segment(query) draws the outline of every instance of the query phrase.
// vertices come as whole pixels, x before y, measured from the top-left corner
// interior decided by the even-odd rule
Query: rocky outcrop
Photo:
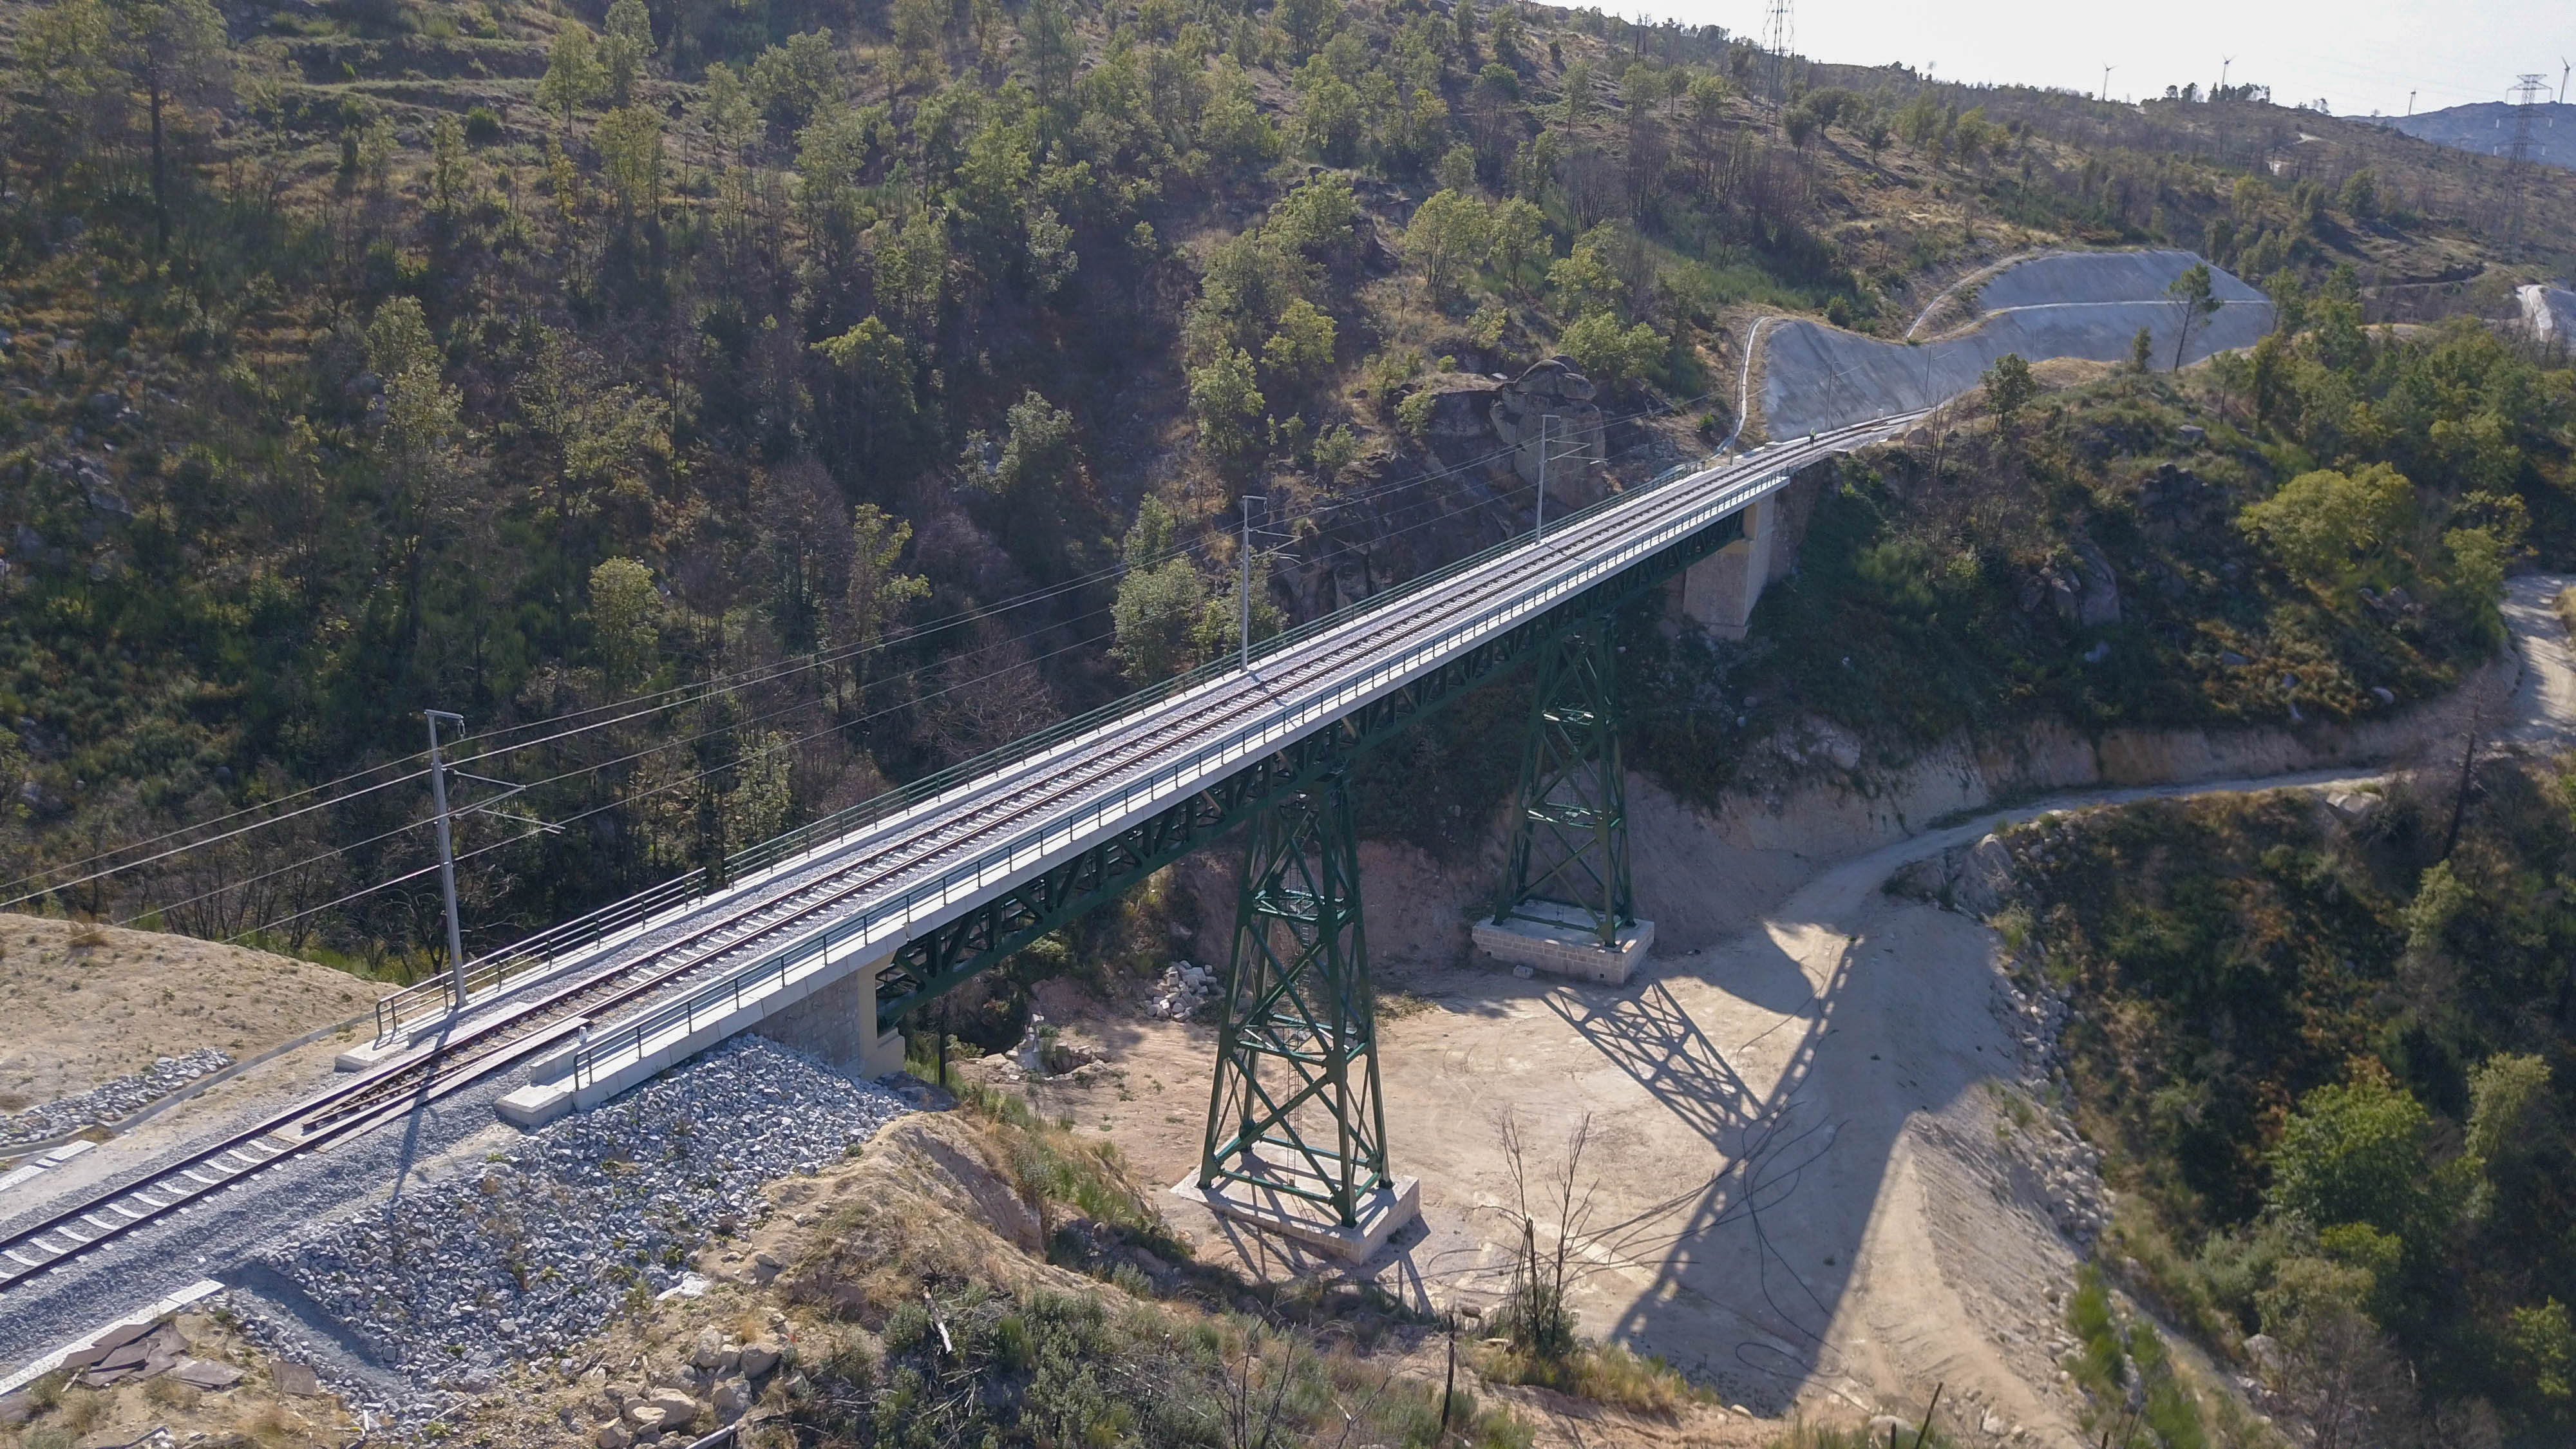
[[[1598,471],[1607,464],[1601,412],[1595,402],[1596,386],[1578,371],[1572,359],[1560,356],[1533,365],[1517,379],[1499,389],[1488,414],[1493,430],[1513,451],[1513,469],[1526,483],[1537,484],[1544,463],[1551,499],[1576,507],[1599,497]]]

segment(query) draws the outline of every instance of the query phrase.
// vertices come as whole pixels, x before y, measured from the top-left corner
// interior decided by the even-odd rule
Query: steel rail
[[[982,758],[864,807],[855,829],[784,858],[769,850],[766,870],[720,897],[719,910],[686,909],[597,929],[604,912],[567,925],[593,925],[594,959],[481,1021],[449,1016],[455,1033],[408,1050],[369,1074],[319,1093],[176,1161],[128,1176],[0,1242],[0,1291],[190,1206],[270,1165],[406,1114],[559,1044],[596,1014],[638,1004],[784,934],[801,933],[799,941],[661,1011],[665,1015],[729,989],[738,998],[744,979],[794,958],[861,898],[935,872],[934,896],[950,896],[961,871],[979,879],[995,861],[1015,861],[1066,827],[1046,822],[961,866],[941,867],[983,840],[1044,815],[1061,822],[1091,806],[1096,826],[1111,795],[1131,804],[1138,784],[1119,780],[1143,767],[1149,799],[1183,767],[1157,763],[1214,734],[1226,737],[1193,752],[1195,764],[1267,741],[1285,694],[1319,684],[1328,692],[1409,635],[1564,568],[1567,552],[1654,529],[1708,502],[1694,490],[1663,487],[1690,478],[1785,474],[1899,428],[1910,416],[1867,423],[1749,454],[1730,468],[1681,469],[1573,514],[1535,548],[1521,537],[1273,640],[1256,657],[1270,669],[1202,671],[1092,714]],[[675,925],[683,935],[604,964],[596,954]],[[631,900],[667,902],[670,882]],[[807,844],[815,826],[773,844]],[[1539,605],[1543,613],[1599,582]],[[904,891],[907,913],[925,887]]]

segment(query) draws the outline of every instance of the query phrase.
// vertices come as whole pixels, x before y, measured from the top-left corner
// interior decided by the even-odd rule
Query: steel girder
[[[1615,685],[1616,649],[1612,616],[1604,611],[1558,633],[1546,646],[1541,660],[1520,780],[1512,850],[1493,918],[1498,922],[1516,917],[1556,926],[1562,918],[1525,909],[1536,902],[1580,912],[1603,947],[1616,949],[1618,930],[1635,923]]]
[[[1561,633],[1606,615],[1741,536],[1741,514],[1729,516],[1546,613],[1461,653],[1322,730],[1069,859],[902,946],[877,978],[877,1030],[894,1031],[902,1017],[1041,937],[1140,883],[1153,872],[1222,836],[1274,798],[1304,788],[1419,718],[1522,665]]]
[[[1269,802],[1252,823],[1239,885],[1238,909],[1198,1184],[1205,1189],[1231,1182],[1300,1198],[1332,1210],[1341,1226],[1355,1226],[1361,1199],[1387,1182],[1386,1138],[1360,892],[1356,830],[1345,774],[1337,770],[1312,786]]]

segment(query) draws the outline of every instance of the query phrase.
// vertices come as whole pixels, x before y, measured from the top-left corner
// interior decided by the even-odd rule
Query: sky
[[[2088,0],[1794,0],[1795,50],[1818,61],[1854,64],[1905,63],[1944,79],[2048,85],[2094,94],[2108,63],[2110,96],[2137,100],[2192,81],[2207,89],[2226,70],[2228,82],[2267,84],[2277,104],[2311,104],[2322,98],[2336,115],[2405,114],[2410,100],[2418,112],[2473,102],[2508,100],[2518,72],[2544,72],[2554,99],[2564,59],[2576,59],[2576,0],[2170,0],[2154,5]],[[1583,1],[1615,13],[1712,25],[1758,39],[1764,31],[1765,0]]]

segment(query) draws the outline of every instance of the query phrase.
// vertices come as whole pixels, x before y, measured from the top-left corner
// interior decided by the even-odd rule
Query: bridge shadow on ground
[[[1989,937],[1962,917],[1889,899],[1876,889],[1886,870],[1852,863],[1805,887],[1764,925],[1703,956],[1653,964],[1650,977],[1619,989],[1556,985],[1543,1002],[1573,1037],[1554,1051],[1523,1035],[1505,1059],[1451,1064],[1450,1076],[1475,1075],[1474,1085],[1421,1083],[1422,1070],[1395,1056],[1391,1102],[1406,1102],[1431,1085],[1433,1110],[1407,1106],[1392,1136],[1471,1221],[1417,1253],[1433,1286],[1489,1299],[1508,1285],[1510,1182],[1465,1154],[1424,1150],[1426,1134],[1462,1133],[1456,1110],[1469,1101],[1522,1118],[1535,1178],[1563,1165],[1538,1159],[1588,1115],[1592,1136],[1579,1175],[1599,1185],[1591,1214],[1576,1216],[1575,1302],[1584,1332],[1658,1355],[1758,1413],[1779,1415],[1824,1395],[1871,1413],[1882,1407],[1870,1387],[1940,1355],[1943,1255],[1920,1243],[1926,1179],[1907,1134],[1922,1119],[1983,1113],[1978,1083],[2016,1075],[2012,1041],[1989,1012]],[[1973,1335],[1954,1299],[1946,1331]]]

